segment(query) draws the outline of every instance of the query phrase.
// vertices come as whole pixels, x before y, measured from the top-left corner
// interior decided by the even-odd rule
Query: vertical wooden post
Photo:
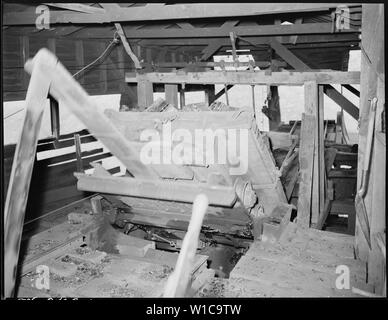
[[[319,170],[319,128],[318,105],[319,98],[318,95],[318,84],[314,81],[310,81],[305,83],[304,87],[305,103],[305,111],[306,115],[311,115],[314,122],[313,130],[309,133],[313,136],[314,142],[314,147],[311,151],[313,152],[312,168],[313,166],[312,185],[312,189],[311,196],[312,194],[311,205],[311,224],[315,226],[318,221],[320,210],[320,205],[319,201],[320,195]]]
[[[226,84],[224,84],[224,89],[226,101],[226,105],[230,106],[228,105],[230,105],[229,100],[228,92],[228,88]]]
[[[325,173],[324,146],[324,96],[323,85],[319,85],[318,90],[318,121],[318,153],[319,175],[319,215],[323,214],[324,209],[325,205]]]
[[[215,98],[215,86],[213,85],[206,85],[205,88],[205,103],[209,106],[214,102]]]
[[[77,69],[76,71],[80,70],[81,69],[85,66],[84,57],[83,41],[81,40],[76,40],[75,43],[75,57]],[[84,83],[84,77],[81,76],[77,81],[82,84]]]
[[[361,189],[360,188],[362,172],[365,156],[368,127],[370,112],[370,100],[377,96],[377,76],[384,76],[384,41],[376,41],[379,37],[384,38],[384,9],[382,4],[362,4],[362,25],[361,42],[363,50],[361,58],[360,95],[359,126],[358,155],[357,184],[357,190]],[[366,240],[362,232],[358,217],[356,217],[355,244],[355,251],[358,259],[368,263],[370,251]],[[367,192],[364,197],[364,201],[369,221],[372,223],[372,195],[374,194],[373,175],[373,165],[374,159],[371,157],[371,167]],[[379,213],[384,215],[386,213]]]
[[[386,136],[381,130],[381,115],[385,105],[385,82],[380,78],[377,79],[377,98],[378,100],[376,112],[376,125],[372,159],[370,171],[374,173],[370,178],[370,184],[373,185],[373,194],[370,195],[372,199],[371,204],[370,232],[371,236],[371,243],[372,249],[369,253],[368,262],[369,277],[368,282],[374,286],[375,293],[383,295],[386,290],[384,286],[386,275],[386,260],[378,243],[378,236],[385,240],[386,228],[386,192],[385,187],[386,183],[385,179],[386,175]]]
[[[299,163],[300,164],[299,179],[299,188],[297,210],[297,225],[303,228],[308,228],[310,224],[311,202],[312,186],[313,162],[314,158],[314,134],[312,134],[315,129],[315,119],[313,115],[302,113],[302,122],[300,138]]]
[[[77,172],[84,172],[83,167],[82,155],[81,144],[80,135],[78,134],[74,134],[74,140],[76,155],[76,164]]]
[[[186,102],[185,104],[185,88],[184,84],[182,84],[180,90],[180,109],[184,108],[182,107],[185,106]]]
[[[150,81],[144,80],[138,81],[137,88],[138,106],[140,110],[143,110],[150,106],[153,102],[153,85]]]
[[[166,102],[172,105],[177,108],[178,106],[178,86],[174,84],[166,84],[165,87]]]

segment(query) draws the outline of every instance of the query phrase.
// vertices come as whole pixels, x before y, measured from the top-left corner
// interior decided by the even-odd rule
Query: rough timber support
[[[77,186],[79,190],[91,191],[126,196],[130,196],[173,201],[179,201],[191,203],[198,193],[203,193],[208,196],[210,204],[214,205],[231,207],[236,201],[237,196],[233,186],[210,186],[207,184],[201,184],[177,181],[150,180],[142,179],[136,179],[128,177],[99,177],[75,173],[78,180]]]
[[[180,73],[172,72],[168,73],[164,72],[153,72],[142,74],[126,73],[126,82],[133,83],[138,83],[142,81],[148,81],[152,83],[183,84],[223,84],[262,85],[303,85],[308,81],[315,81],[319,84],[360,84],[360,72],[324,71],[298,72],[288,72],[286,71],[269,73],[264,71],[256,71],[252,72],[240,71],[207,71],[205,72],[194,72]]]
[[[11,297],[14,293],[14,289],[17,271],[21,237],[23,228],[25,211],[31,178],[35,157],[36,147],[45,104],[51,83],[50,79],[43,71],[45,64],[49,62],[42,56],[35,58],[35,71],[31,76],[26,98],[26,112],[21,134],[16,148],[8,190],[4,210],[4,220],[5,224],[4,235],[4,281],[5,286],[4,291],[5,297]]]

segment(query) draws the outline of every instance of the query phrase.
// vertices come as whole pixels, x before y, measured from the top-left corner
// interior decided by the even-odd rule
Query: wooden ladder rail
[[[4,297],[13,297],[18,265],[21,238],[27,201],[37,144],[39,131],[43,115],[44,108],[48,93],[69,108],[85,125],[94,136],[104,144],[136,177],[149,178],[159,178],[153,170],[142,163],[133,148],[107,117],[98,111],[86,92],[58,60],[56,56],[46,49],[41,49],[34,57],[26,62],[25,69],[31,75],[26,98],[26,113],[21,134],[16,148],[5,205],[4,216],[5,227],[4,234]]]

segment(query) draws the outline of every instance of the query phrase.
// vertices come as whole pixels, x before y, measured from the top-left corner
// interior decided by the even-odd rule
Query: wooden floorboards
[[[365,280],[366,274],[366,265],[354,258],[353,245],[354,237],[311,229],[302,231],[290,223],[289,230],[278,244],[268,244],[261,242],[254,242],[246,254],[240,260],[230,275],[229,286],[229,295],[244,297],[343,297],[355,296],[351,290],[353,286],[360,289],[366,290]],[[349,289],[337,289],[336,282],[339,275],[335,271],[340,264],[349,267],[350,285]]]

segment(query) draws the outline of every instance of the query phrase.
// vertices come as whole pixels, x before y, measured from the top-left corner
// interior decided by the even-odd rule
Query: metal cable
[[[118,36],[117,32],[114,33],[114,37],[113,39],[106,48],[100,55],[99,57],[98,57],[93,61],[75,73],[74,72],[73,77],[76,77],[81,73],[88,69],[89,69],[102,59],[113,46],[118,44],[120,42],[120,38],[119,40]]]

